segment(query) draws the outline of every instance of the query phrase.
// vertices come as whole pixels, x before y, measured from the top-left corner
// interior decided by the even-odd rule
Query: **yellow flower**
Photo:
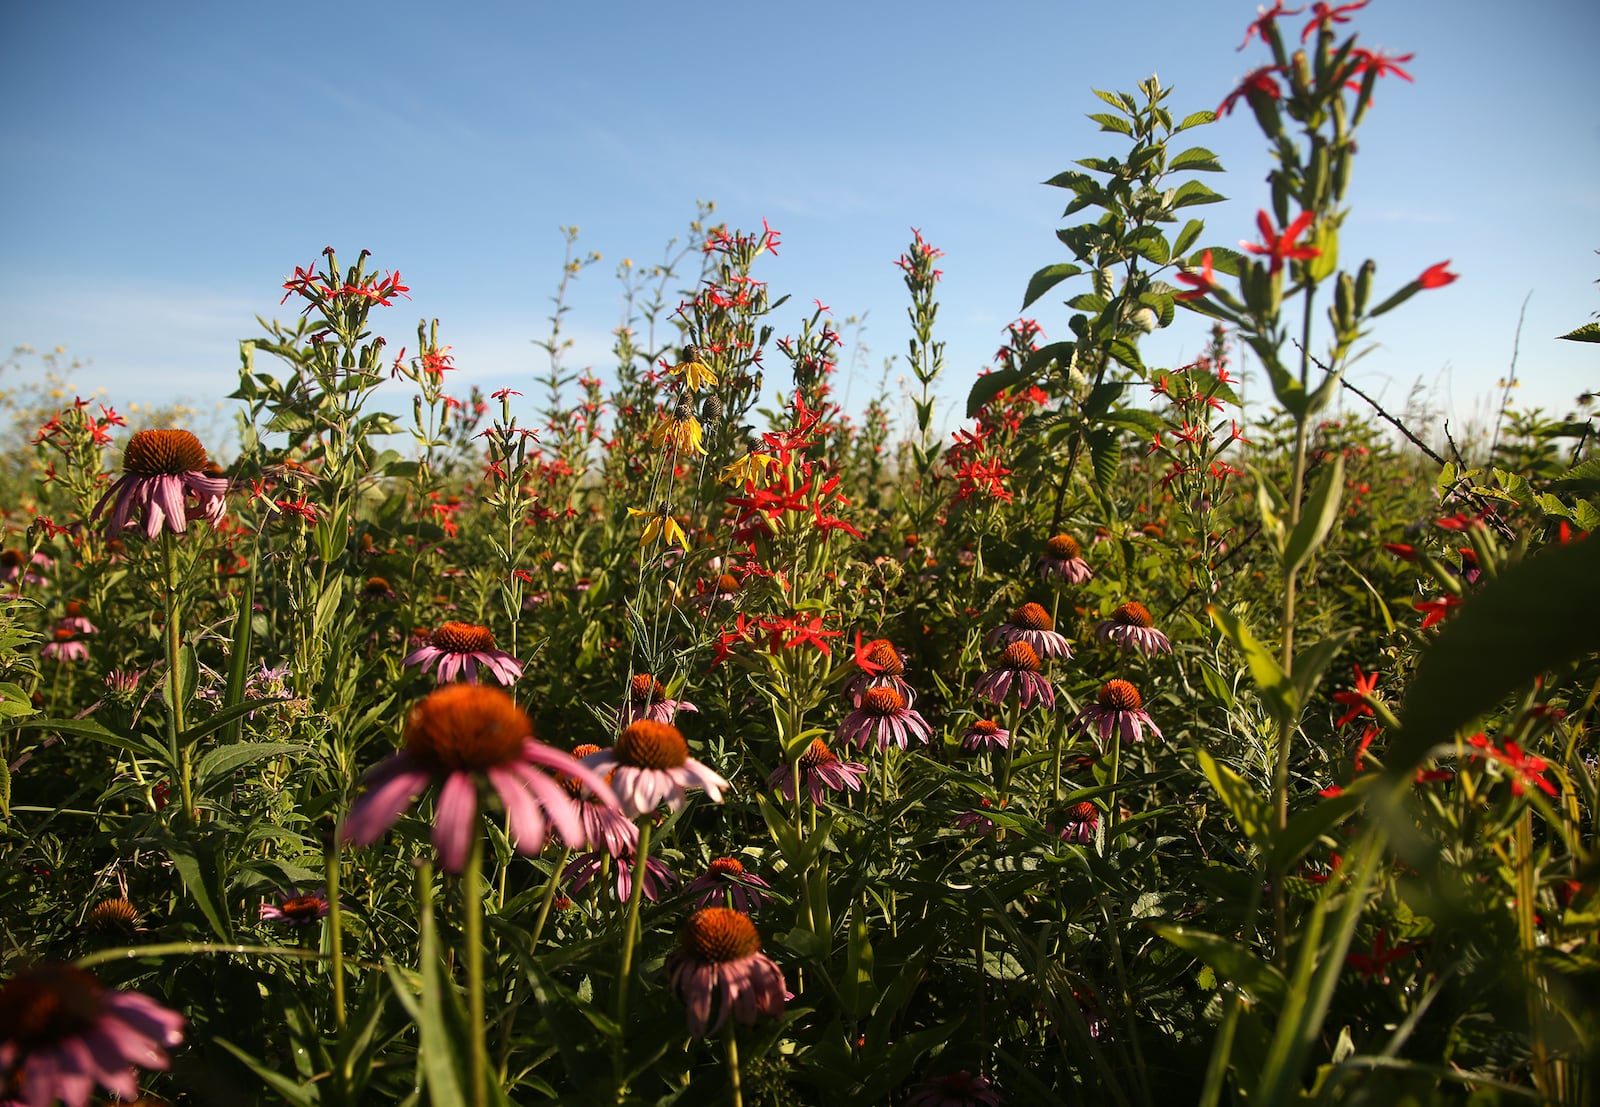
[[[751,482],[758,483],[766,470],[777,463],[777,458],[769,454],[759,453],[748,453],[722,469],[719,480],[730,485]]]
[[[627,509],[630,517],[646,517],[650,520],[646,523],[640,542],[642,548],[658,538],[664,538],[669,546],[675,543],[687,553],[688,547],[687,538],[683,529],[666,507],[653,512],[632,508]]]
[[[717,385],[718,381],[716,374],[709,366],[695,358],[688,358],[683,362],[668,369],[670,374],[683,377],[687,388],[696,392],[704,387]]]
[[[652,445],[658,448],[670,444],[677,452],[682,453],[705,455],[707,452],[702,443],[702,428],[698,420],[691,415],[683,418],[667,415],[652,433]]]

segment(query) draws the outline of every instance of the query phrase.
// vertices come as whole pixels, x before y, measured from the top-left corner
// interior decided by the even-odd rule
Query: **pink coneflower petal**
[[[494,766],[485,771],[487,778],[504,805],[508,840],[517,851],[527,856],[537,853],[548,837],[545,817],[526,784],[525,778],[517,772],[515,766]]]
[[[428,785],[434,774],[403,752],[375,768],[365,778],[368,788],[352,805],[345,818],[341,831],[342,841],[359,846],[371,846],[396,822]]]
[[[513,766],[513,771],[525,790],[542,809],[549,822],[561,836],[564,842],[576,848],[586,845],[585,825],[578,811],[576,803],[561,784],[527,764]],[[542,847],[545,839],[541,837],[534,848]]]
[[[433,842],[443,868],[451,872],[459,872],[465,864],[473,835],[477,830],[476,818],[477,806],[476,785],[471,775],[464,772],[453,772],[447,776],[436,803]]]

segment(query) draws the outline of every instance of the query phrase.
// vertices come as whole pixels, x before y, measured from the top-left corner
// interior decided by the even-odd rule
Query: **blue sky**
[[[1090,88],[1128,89],[1153,72],[1172,87],[1178,113],[1213,107],[1265,54],[1236,50],[1255,3],[1159,0],[1134,8],[1101,3],[746,4],[692,8],[654,3],[436,5],[398,1],[382,5],[18,3],[0,9],[8,65],[0,69],[0,137],[8,156],[0,196],[0,347],[61,345],[90,362],[72,381],[121,405],[174,400],[212,407],[236,384],[237,340],[257,333],[254,315],[280,315],[281,281],[327,244],[401,271],[413,297],[379,316],[392,350],[414,342],[417,318],[436,317],[461,369],[451,387],[530,388],[562,255],[561,224],[579,225],[581,247],[604,255],[571,291],[572,364],[604,371],[621,300],[611,272],[623,257],[651,263],[708,198],[731,225],[778,227],[783,246],[756,274],[795,298],[773,321],[780,334],[796,329],[813,296],[843,315],[866,313],[867,372],[847,386],[857,408],[909,335],[897,258],[915,226],[946,255],[940,297],[952,408],[999,344],[1034,269],[1069,257],[1054,237],[1066,194],[1039,184],[1079,157],[1118,150],[1084,115],[1099,108]],[[1600,126],[1590,49],[1600,35],[1600,7],[1587,0],[1512,5],[1471,0],[1376,0],[1354,23],[1367,47],[1414,54],[1415,85],[1389,79],[1364,127],[1342,257],[1377,259],[1382,290],[1447,257],[1462,279],[1385,317],[1352,379],[1398,406],[1415,383],[1459,421],[1482,416],[1510,361],[1519,305],[1531,291],[1520,354],[1521,404],[1566,412],[1579,392],[1600,387],[1597,348],[1553,340],[1600,309]],[[1230,245],[1251,236],[1268,164],[1254,121],[1246,111],[1190,133],[1231,170],[1207,182],[1235,200],[1203,209],[1207,242]],[[1180,364],[1201,348],[1205,321],[1181,315],[1146,358]],[[1068,312],[1053,295],[1030,310],[1051,337],[1065,335]]]

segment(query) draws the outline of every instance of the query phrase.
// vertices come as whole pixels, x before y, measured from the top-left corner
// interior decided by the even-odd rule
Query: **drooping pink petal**
[[[441,868],[457,874],[464,868],[473,835],[478,830],[476,784],[471,774],[462,770],[448,774],[436,802],[433,841],[439,856]]]

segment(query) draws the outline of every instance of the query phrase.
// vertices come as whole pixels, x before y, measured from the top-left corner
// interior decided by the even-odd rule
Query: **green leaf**
[[[1172,245],[1172,254],[1175,259],[1186,253],[1193,245],[1203,231],[1204,225],[1203,220],[1193,219],[1186,222]],[[1215,260],[1212,266],[1215,270]]]
[[[171,842],[165,843],[165,850],[187,889],[218,936],[224,941],[231,940],[231,932],[217,909],[213,891],[207,884],[206,873],[216,876],[216,865],[208,865],[202,868],[199,859],[188,850],[191,843]]]
[[[878,995],[872,976],[873,955],[867,918],[868,913],[864,901],[858,900],[852,905],[850,936],[843,979],[840,984],[840,997],[845,1011],[853,1019],[860,1019],[870,1011]]]
[[[1225,201],[1226,197],[1222,196],[1196,180],[1185,181],[1174,191],[1171,208],[1175,210],[1179,208],[1200,204],[1207,204]]]
[[[1171,259],[1172,251],[1163,234],[1155,227],[1144,227],[1126,240],[1126,245],[1157,266],[1164,265]]]
[[[1092,428],[1086,434],[1095,480],[1103,493],[1115,486],[1121,458],[1121,450],[1117,434],[1109,428]]]
[[[1600,343],[1600,322],[1589,322],[1563,335],[1557,337],[1561,339],[1581,342]]]
[[[1301,517],[1288,539],[1284,553],[1285,572],[1292,573],[1302,566],[1324,542],[1339,514],[1344,481],[1343,455],[1335,454],[1331,465],[1327,466],[1302,511]]]
[[[233,627],[233,639],[229,678],[224,699],[224,708],[237,707],[243,700],[248,680],[253,631],[253,611],[255,588],[255,575],[253,568],[245,577],[238,601]],[[230,736],[231,740],[237,742],[242,738],[243,719],[239,719]]]
[[[1244,657],[1255,684],[1272,716],[1280,725],[1293,723],[1298,714],[1299,704],[1294,687],[1278,662],[1251,633],[1246,625],[1230,611],[1218,605],[1208,605],[1207,612],[1234,646]]]
[[[1139,409],[1129,408],[1106,413],[1098,420],[1103,424],[1125,427],[1150,435],[1158,434],[1168,428],[1166,422],[1152,412]]]
[[[1549,488],[1556,490],[1589,493],[1600,491],[1600,457],[1596,457],[1570,468],[1549,484]]]
[[[1365,797],[1359,792],[1347,790],[1343,794],[1319,800],[1316,804],[1292,815],[1284,829],[1273,836],[1268,871],[1285,872],[1323,836],[1365,802]]]
[[[1105,132],[1112,132],[1132,136],[1132,124],[1122,116],[1109,113],[1090,113],[1088,118],[1100,124],[1101,130]]]
[[[1227,808],[1242,832],[1259,848],[1265,851],[1272,848],[1273,823],[1268,799],[1256,792],[1244,778],[1214,758],[1204,748],[1195,752],[1202,771]]]
[[[1195,957],[1213,969],[1219,978],[1244,989],[1258,1000],[1275,1006],[1281,1003],[1287,988],[1287,981],[1279,971],[1242,946],[1224,937],[1180,925],[1152,921],[1145,924],[1160,937]]]
[[[1183,170],[1217,172],[1222,172],[1224,168],[1217,159],[1216,155],[1210,150],[1198,146],[1186,149],[1175,155],[1168,165],[1169,171]]]
[[[1201,110],[1188,115],[1172,130],[1174,134],[1193,127],[1207,124],[1212,122],[1216,119],[1215,112],[1208,110]]]
[[[1082,405],[1082,413],[1085,418],[1094,419],[1108,411],[1111,405],[1118,399],[1128,386],[1125,382],[1104,382],[1094,387]]]
[[[221,746],[208,751],[199,761],[195,769],[195,786],[198,792],[205,793],[211,785],[246,765],[295,752],[304,752],[306,747],[295,743],[283,742],[245,742]]]
[[[1421,658],[1401,711],[1402,730],[1391,739],[1385,773],[1392,779],[1407,779],[1434,743],[1447,741],[1463,726],[1542,673],[1600,650],[1600,620],[1592,615],[1600,609],[1600,541],[1585,540],[1549,548],[1505,568],[1466,600],[1442,626],[1433,645]]]
[[[973,418],[1001,392],[1008,388],[1032,379],[1016,369],[1002,369],[979,376],[969,392],[967,404],[967,418]]]
[[[1029,280],[1025,294],[1022,310],[1026,309],[1052,288],[1063,281],[1084,272],[1080,266],[1070,263],[1060,263],[1044,267],[1037,271]]]
[[[1293,668],[1293,682],[1300,703],[1310,703],[1325,670],[1334,658],[1358,632],[1355,627],[1335,633],[1302,650],[1295,656]]]
[[[242,1049],[224,1038],[217,1036],[212,1039],[234,1055],[289,1104],[293,1107],[315,1107],[320,1104],[319,1085],[314,1083],[302,1085],[284,1076]]]

